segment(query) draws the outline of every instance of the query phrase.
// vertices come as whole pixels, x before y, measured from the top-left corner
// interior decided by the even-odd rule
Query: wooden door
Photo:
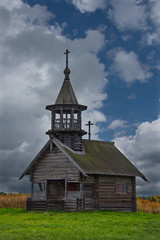
[[[62,200],[64,198],[65,188],[65,181],[63,180],[48,180],[48,186],[47,197],[50,201],[51,199],[58,200]]]

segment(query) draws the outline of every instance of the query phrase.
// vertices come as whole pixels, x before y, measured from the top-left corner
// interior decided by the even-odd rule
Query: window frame
[[[80,192],[80,183],[78,182],[68,182],[67,185],[67,192]],[[72,190],[72,186],[70,189],[69,185],[70,187],[72,184],[73,188]],[[75,191],[74,189],[73,191],[74,187],[75,185]]]
[[[127,194],[127,185],[124,183],[116,183],[115,186],[115,193],[120,194]]]

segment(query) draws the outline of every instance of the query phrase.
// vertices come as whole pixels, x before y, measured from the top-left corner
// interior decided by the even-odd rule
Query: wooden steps
[[[55,210],[53,209],[60,210],[64,210],[64,200],[48,200],[46,204],[47,210]]]
[[[45,211],[46,209],[46,201],[37,201],[36,199],[36,201],[28,199],[27,200],[26,207],[27,211]]]

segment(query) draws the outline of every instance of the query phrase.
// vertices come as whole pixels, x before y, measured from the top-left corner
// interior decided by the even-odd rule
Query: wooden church
[[[146,181],[145,177],[119,150],[115,147],[113,142],[91,140],[81,139],[86,133],[82,128],[81,118],[82,112],[87,109],[87,106],[79,104],[76,97],[70,81],[70,70],[68,67],[68,50],[66,50],[66,67],[64,71],[65,78],[55,104],[46,106],[46,109],[51,111],[51,130],[48,130],[49,140],[26,169],[19,179],[26,175],[30,175],[31,189],[31,194],[27,201],[27,211],[33,211],[59,209],[70,211],[75,211],[99,209],[104,210],[131,211],[136,211],[136,176],[141,177]]]

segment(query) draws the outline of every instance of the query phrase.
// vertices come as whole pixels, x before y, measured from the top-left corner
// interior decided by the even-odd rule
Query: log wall
[[[70,177],[69,183],[75,181],[80,183],[80,191],[67,191],[66,185],[64,180],[62,180],[61,189],[56,189],[56,183],[61,181],[50,181],[47,191],[50,191],[50,196],[45,202],[40,200],[34,201],[31,198],[28,202],[28,209],[36,210],[40,209],[44,210],[57,209],[63,209],[67,211],[77,211],[98,209],[102,210],[125,211],[136,211],[136,200],[135,181],[135,177],[119,176],[97,175],[91,175],[87,178],[80,179],[80,175],[78,170],[64,157],[62,153],[58,149],[54,163],[54,159],[55,153],[51,152],[51,153],[48,152],[42,159],[43,164],[37,165],[35,170],[37,174],[35,180],[42,180],[42,178],[48,178],[48,173],[52,172],[55,166],[54,166],[55,161],[57,163],[57,156],[61,158],[64,165],[69,167],[67,169],[63,166],[54,172],[54,176],[50,175],[50,179],[52,176],[54,180],[56,178],[61,178]],[[117,193],[115,188],[116,184],[126,184],[126,193]],[[45,163],[50,161],[50,157],[52,159],[53,163],[50,164],[50,169],[46,167]],[[45,167],[45,171],[41,171],[46,174],[46,176],[40,174],[42,167]],[[55,199],[52,197],[57,195],[57,192],[53,191],[58,191],[60,198]],[[55,184],[55,188],[52,188],[54,184]]]
[[[57,147],[54,147],[52,151],[50,151],[48,150],[45,154],[40,157],[40,159],[35,166],[31,175],[31,181],[37,183],[44,182],[45,179],[67,179],[73,181],[79,181],[79,177],[80,177],[79,171],[65,156]]]
[[[63,133],[63,135],[61,134],[57,134],[56,136],[60,142],[61,140],[61,142],[66,145],[75,151],[82,151],[82,136],[78,133],[71,134],[69,133]]]
[[[115,176],[106,176],[100,175],[99,177],[98,196],[98,201],[99,209],[106,210],[126,211],[136,211],[136,202],[135,183],[135,177]],[[115,188],[116,183],[117,184],[126,184],[126,193],[116,193]]]
[[[50,180],[49,182],[48,180],[47,191],[47,199],[50,200],[62,200],[65,196],[65,184],[64,180],[60,180],[58,181],[54,180]]]

